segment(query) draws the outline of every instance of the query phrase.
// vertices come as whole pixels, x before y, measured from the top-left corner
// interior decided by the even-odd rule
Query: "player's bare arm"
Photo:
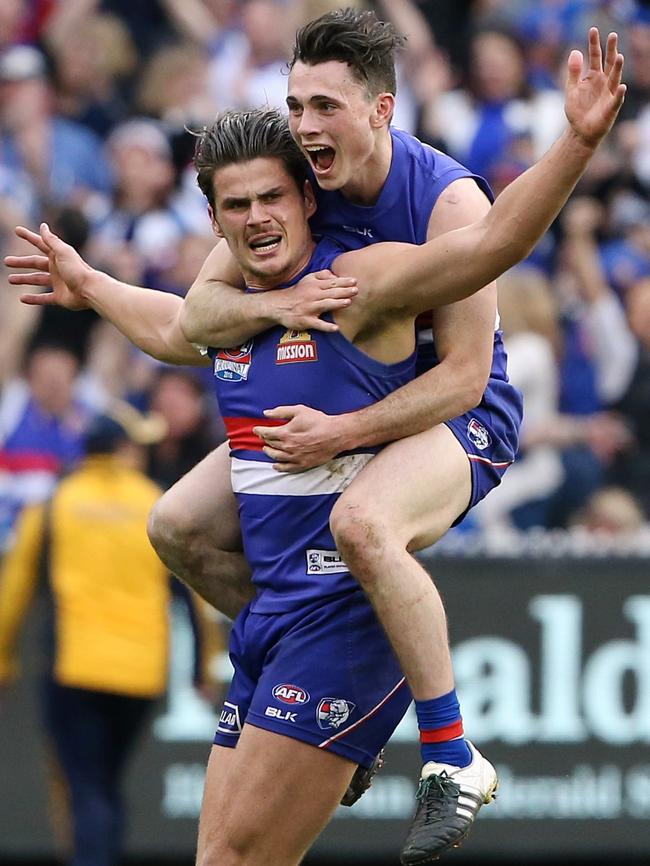
[[[308,275],[291,288],[258,293],[245,293],[240,270],[225,241],[218,243],[208,257],[186,297],[181,312],[180,320],[183,333],[190,342],[212,346],[232,346],[241,344],[252,337],[277,324],[293,330],[318,330],[329,332],[338,330],[337,325],[320,317],[325,313],[332,313],[348,306],[356,294],[356,281],[351,276],[337,276],[328,271],[321,271]]]
[[[128,285],[90,267],[74,249],[55,235],[46,224],[41,224],[40,234],[23,227],[17,227],[16,234],[30,243],[39,253],[29,256],[7,256],[4,263],[11,268],[33,268],[32,273],[10,275],[9,280],[13,285],[52,286],[50,292],[24,294],[20,299],[24,304],[41,306],[56,305],[72,310],[93,309],[101,316],[109,321],[134,344],[153,357],[171,364],[205,365],[210,363],[185,338],[180,328],[179,317],[182,299],[167,293]]]
[[[614,92],[603,97],[602,125],[587,123],[582,111],[576,110],[571,125],[541,160],[506,187],[484,218],[465,227],[442,235],[420,246],[388,243],[341,255],[334,264],[334,272],[352,273],[357,277],[362,295],[358,304],[344,316],[362,319],[360,309],[364,309],[364,318],[390,310],[412,317],[425,310],[467,297],[527,256],[551,224],[568,198],[601,140],[608,130],[622,101],[622,93],[618,92],[621,66],[613,81]],[[570,78],[568,96],[573,96]]]
[[[276,324],[296,330],[312,329],[335,332],[339,326],[320,318],[324,313],[344,309],[357,294],[356,279],[349,277],[337,277],[329,271],[321,271],[307,276],[291,289],[249,294],[233,286],[241,284],[241,273],[225,242],[215,245],[184,301],[167,293],[127,284],[93,269],[68,246],[66,257],[68,263],[74,254],[84,266],[74,273],[79,282],[71,291],[62,280],[54,292],[25,294],[20,298],[24,304],[42,306],[56,304],[75,310],[91,308],[110,321],[137,346],[159,360],[176,364],[204,364],[208,362],[197,360],[192,344],[228,346],[236,345]],[[47,287],[51,284],[48,259],[51,250],[41,235],[19,226],[15,233],[33,245],[41,255],[5,257],[5,265],[17,269],[32,269],[31,273],[10,275],[11,284]]]

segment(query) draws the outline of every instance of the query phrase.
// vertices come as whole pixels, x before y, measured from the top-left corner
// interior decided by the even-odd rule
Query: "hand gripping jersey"
[[[384,365],[357,349],[339,333],[289,331],[278,325],[236,349],[208,351],[213,360],[217,397],[230,442],[232,462],[232,487],[238,499],[245,553],[259,594],[251,607],[254,612],[277,613],[287,611],[319,598],[332,597],[359,588],[338,555],[329,528],[329,516],[335,501],[377,449],[342,455],[323,466],[295,475],[274,471],[271,460],[262,452],[263,442],[251,432],[254,426],[272,424],[262,415],[265,409],[281,405],[303,404],[331,415],[345,413],[373,404],[414,377],[415,354],[398,364]],[[338,244],[327,239],[318,244],[308,266],[294,282],[308,272],[328,268],[342,251]]]

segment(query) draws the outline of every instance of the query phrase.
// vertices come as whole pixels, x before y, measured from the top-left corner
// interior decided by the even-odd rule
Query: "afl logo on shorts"
[[[251,340],[241,346],[222,349],[217,352],[214,362],[214,373],[215,377],[222,381],[230,381],[235,382],[247,380],[252,360],[252,351],[253,341]]]
[[[356,705],[343,699],[324,698],[320,702],[317,709],[317,721],[320,728],[325,729],[338,728],[346,722],[351,714],[354,710]]]
[[[467,431],[468,437],[478,450],[483,450],[489,447],[492,443],[491,437],[487,429],[474,418],[471,418],[468,424]]]
[[[272,694],[274,698],[288,704],[302,704],[307,703],[310,699],[310,694],[300,687],[292,684],[281,684],[274,687]]]

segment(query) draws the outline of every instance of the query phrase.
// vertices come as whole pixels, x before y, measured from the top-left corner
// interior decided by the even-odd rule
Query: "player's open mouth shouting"
[[[307,145],[303,145],[303,149],[306,153],[311,163],[314,172],[319,176],[327,173],[331,168],[335,159],[336,154],[334,149],[330,146],[318,144],[311,144]]]

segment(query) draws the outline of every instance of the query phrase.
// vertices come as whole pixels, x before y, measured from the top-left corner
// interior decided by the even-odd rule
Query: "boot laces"
[[[427,819],[433,818],[444,810],[450,799],[458,798],[460,791],[460,786],[444,770],[439,774],[434,774],[420,780],[415,799],[422,801],[425,806]]]

